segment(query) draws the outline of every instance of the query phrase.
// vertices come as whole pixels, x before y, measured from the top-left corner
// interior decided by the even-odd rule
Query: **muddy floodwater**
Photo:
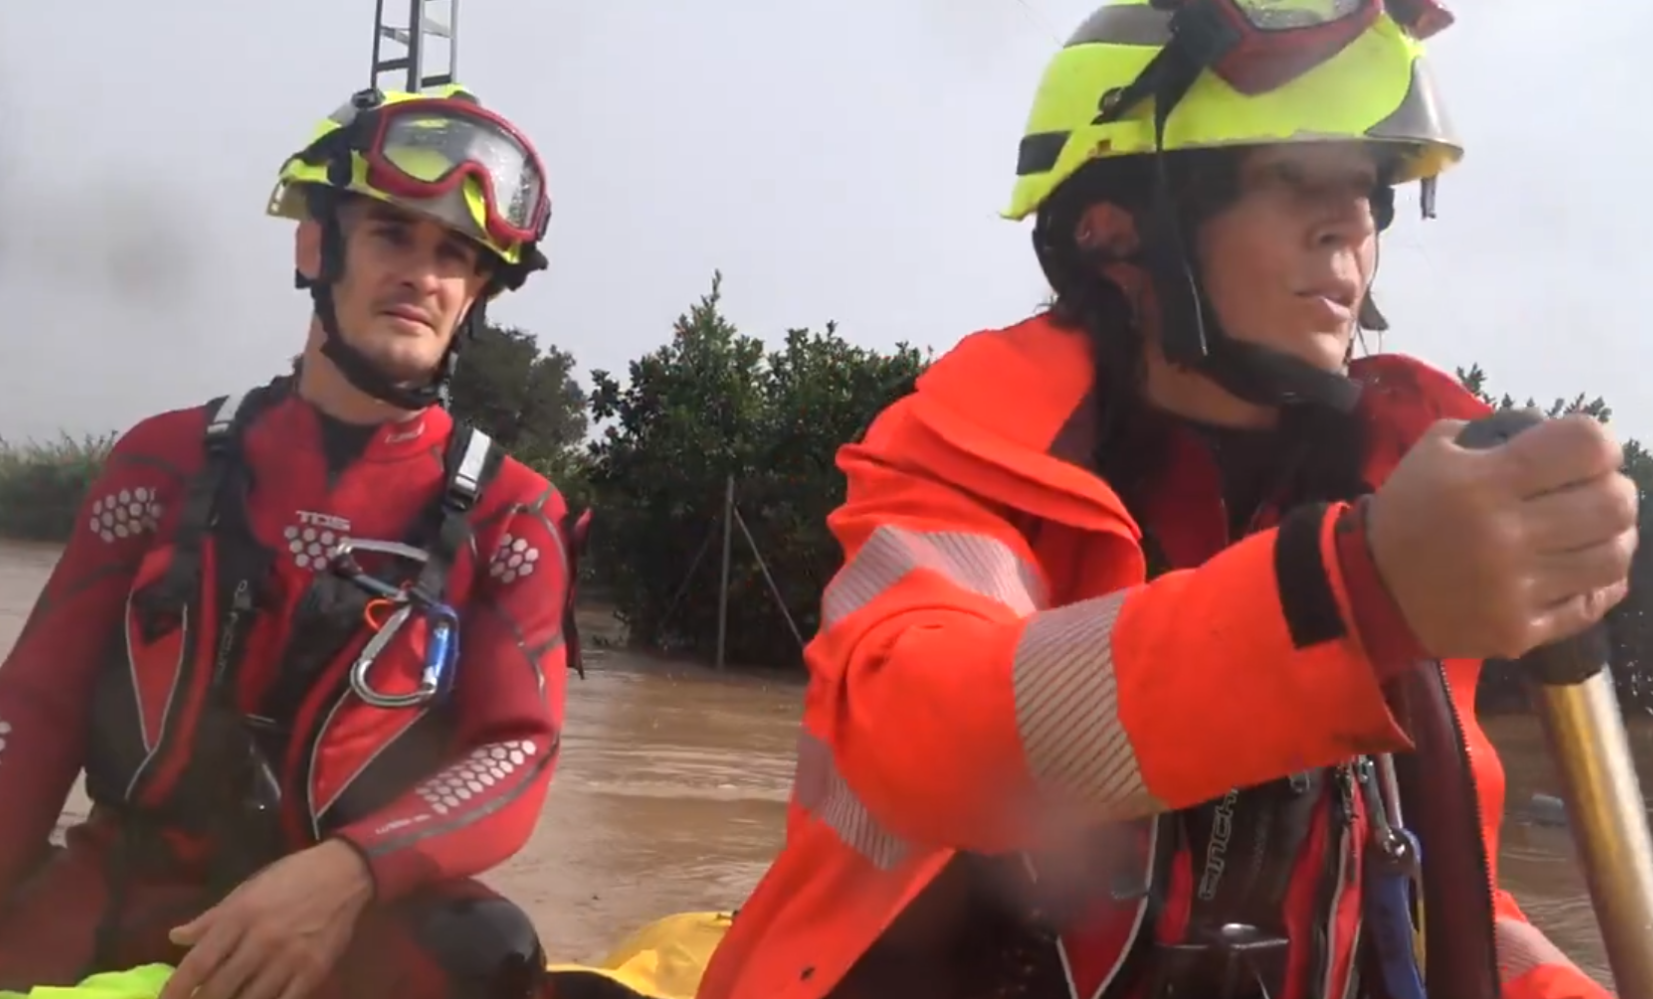
[[[487,879],[532,913],[554,958],[593,959],[630,929],[665,913],[736,906],[755,883],[780,841],[801,690],[796,684],[724,677],[696,668],[674,668],[601,649],[593,651],[587,680],[571,682],[563,755],[544,818],[528,848]],[[1606,977],[1601,947],[1567,832],[1547,821],[1546,809],[1529,806],[1535,795],[1556,792],[1555,775],[1545,758],[1538,726],[1530,717],[1504,717],[1487,724],[1508,768],[1510,810],[1502,844],[1502,881],[1552,939],[1590,972]],[[0,544],[0,650],[9,648],[58,553],[52,548]],[[1653,774],[1653,727],[1634,727],[1642,774]],[[77,791],[64,820],[84,814],[85,801]]]

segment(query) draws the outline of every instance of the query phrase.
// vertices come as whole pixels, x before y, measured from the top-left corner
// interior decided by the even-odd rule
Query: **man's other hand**
[[[171,931],[172,942],[189,950],[158,999],[304,999],[326,978],[350,942],[359,916],[373,897],[373,883],[363,858],[350,845],[332,839],[273,863],[235,889],[218,904],[190,922]]]

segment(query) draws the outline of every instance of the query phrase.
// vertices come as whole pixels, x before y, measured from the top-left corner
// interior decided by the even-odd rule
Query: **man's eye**
[[[466,246],[455,243],[443,243],[438,252],[444,260],[470,265],[474,259],[472,251]]]

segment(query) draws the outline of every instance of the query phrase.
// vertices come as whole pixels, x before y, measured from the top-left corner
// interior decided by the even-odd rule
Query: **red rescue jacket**
[[[77,527],[0,674],[0,718],[6,727],[0,782],[7,818],[0,826],[0,898],[11,890],[48,836],[77,774],[84,766],[96,824],[159,830],[185,866],[205,871],[247,831],[235,824],[245,794],[264,792],[274,850],[284,853],[332,836],[352,842],[368,859],[381,900],[393,900],[431,882],[482,873],[521,849],[537,820],[557,756],[564,703],[569,576],[563,499],[547,481],[434,408],[374,431],[363,452],[341,469],[328,467],[322,417],[281,380],[243,397],[145,419],[120,438],[80,513]],[[360,588],[328,570],[328,553],[345,538],[405,541],[434,554],[422,579],[414,562],[361,553],[362,568],[434,590],[459,614],[459,657],[448,696],[414,707],[374,707],[353,692],[346,677],[383,616]],[[405,694],[418,686],[430,637],[426,620],[415,616],[373,658],[368,677],[378,691]],[[267,767],[264,787],[246,766],[254,750]]]

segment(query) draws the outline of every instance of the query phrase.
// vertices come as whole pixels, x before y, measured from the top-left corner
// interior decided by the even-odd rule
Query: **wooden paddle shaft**
[[[1564,801],[1619,996],[1625,999],[1653,999],[1653,844],[1649,834],[1644,801],[1610,672],[1603,670],[1575,684],[1539,684],[1533,698],[1560,775]]]

